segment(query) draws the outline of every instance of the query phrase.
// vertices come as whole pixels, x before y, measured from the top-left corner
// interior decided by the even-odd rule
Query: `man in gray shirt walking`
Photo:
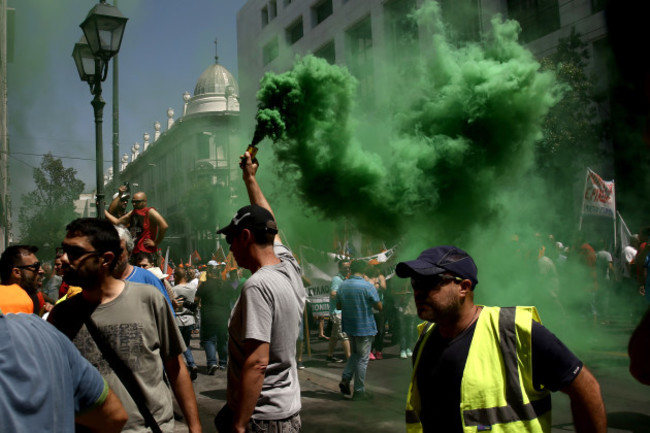
[[[247,152],[242,163],[243,177],[251,204],[240,209],[229,225],[217,232],[225,235],[238,265],[250,270],[252,275],[243,285],[241,294],[233,309],[229,324],[227,403],[215,419],[215,425],[220,433],[263,431],[299,432],[301,425],[299,413],[301,407],[299,382],[295,357],[299,325],[305,304],[306,292],[302,283],[300,267],[289,249],[281,243],[276,222],[270,206],[257,183],[256,176],[258,165]]]

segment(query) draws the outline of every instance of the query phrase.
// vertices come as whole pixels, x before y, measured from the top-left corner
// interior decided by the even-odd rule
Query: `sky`
[[[83,34],[80,25],[97,0],[8,0],[8,7],[15,9],[14,59],[7,67],[8,93],[8,117],[10,148],[10,176],[13,207],[14,233],[21,195],[34,189],[33,168],[39,166],[47,151],[62,159],[64,166],[76,169],[79,177],[86,185],[85,192],[92,192],[95,187],[95,125],[89,85],[80,79],[72,57],[73,47]],[[176,120],[182,113],[184,91],[193,92],[196,82],[203,71],[214,63],[216,38],[219,62],[237,77],[236,13],[247,2],[243,0],[118,0],[118,8],[128,19],[119,55],[120,155],[131,154],[131,148],[136,141],[142,145],[144,132],[149,132],[153,140],[154,122],[159,121],[165,131],[168,107],[174,108]],[[102,85],[105,104],[103,120],[104,170],[112,165],[112,60],[108,76]]]

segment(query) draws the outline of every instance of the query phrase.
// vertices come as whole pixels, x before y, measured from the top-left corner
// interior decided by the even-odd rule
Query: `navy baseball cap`
[[[472,281],[474,287],[478,284],[477,273],[478,273],[477,266],[469,254],[461,249],[454,246],[439,246],[422,251],[417,259],[398,263],[396,267],[396,274],[402,278],[425,278],[435,276],[447,272]]]
[[[217,231],[216,234],[224,234],[226,237],[238,235],[243,229],[248,229],[252,231],[264,231],[273,234],[277,234],[278,232],[276,221],[270,211],[258,205],[249,205],[239,209],[231,221],[229,225]]]

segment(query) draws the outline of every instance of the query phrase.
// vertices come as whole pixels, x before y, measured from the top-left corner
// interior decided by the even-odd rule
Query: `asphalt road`
[[[327,342],[315,339],[312,331],[311,356],[305,353],[303,359],[306,368],[299,371],[301,386],[303,432],[309,433],[404,432],[404,405],[411,368],[411,361],[398,358],[398,346],[387,343],[382,361],[370,361],[366,381],[368,388],[376,394],[372,401],[353,401],[343,398],[338,388],[344,364],[326,363]],[[633,325],[632,321],[626,319],[599,326],[595,335],[590,336],[593,347],[578,354],[599,381],[608,414],[609,432],[650,433],[650,388],[637,383],[628,373],[628,359],[624,349]],[[207,432],[215,432],[213,418],[225,403],[226,377],[225,371],[219,371],[213,376],[206,375],[205,354],[199,347],[198,339],[193,339],[191,344],[200,372],[194,384],[203,428]],[[569,401],[565,394],[555,393],[553,397],[553,433],[573,431]],[[175,432],[187,432],[186,426],[180,420],[176,425]]]

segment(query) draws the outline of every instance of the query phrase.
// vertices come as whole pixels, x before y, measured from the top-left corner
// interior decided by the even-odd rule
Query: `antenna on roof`
[[[218,39],[215,38],[214,42],[215,46],[215,63],[218,63]]]

